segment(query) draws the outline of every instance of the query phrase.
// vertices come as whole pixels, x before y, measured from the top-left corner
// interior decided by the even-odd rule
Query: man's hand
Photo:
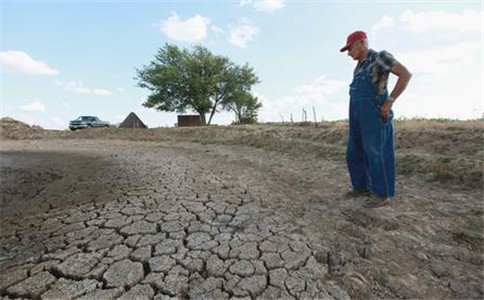
[[[388,99],[383,105],[380,109],[380,115],[386,120],[388,120],[390,117],[390,111],[392,107],[393,103],[394,100]]]
[[[394,88],[389,95],[391,95],[383,105],[380,110],[380,115],[387,121],[390,117],[390,110],[392,107],[394,100],[398,98],[401,93],[406,89],[406,87],[412,76],[412,75],[406,68],[406,67],[399,63],[395,64],[390,70],[390,72],[398,77],[397,81]]]

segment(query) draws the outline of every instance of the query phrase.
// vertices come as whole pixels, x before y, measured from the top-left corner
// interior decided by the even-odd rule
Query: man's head
[[[360,60],[365,57],[368,49],[368,39],[367,34],[363,31],[356,31],[348,35],[346,45],[339,50],[342,52],[348,50],[348,55],[352,57],[355,60]]]

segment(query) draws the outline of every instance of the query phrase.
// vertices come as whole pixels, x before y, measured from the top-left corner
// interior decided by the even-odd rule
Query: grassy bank
[[[122,129],[115,128],[84,130],[75,132],[34,129],[30,128],[13,132],[3,125],[2,134],[3,138],[18,139],[115,139],[141,141],[195,142],[206,144],[242,144],[304,159],[330,159],[344,163],[347,134],[347,121],[302,124],[280,123],[251,125],[213,126],[182,128]],[[413,119],[411,120],[399,120],[395,122],[398,173],[406,175],[418,175],[429,181],[459,185],[465,188],[482,188],[483,180],[483,136],[484,120],[465,121]]]

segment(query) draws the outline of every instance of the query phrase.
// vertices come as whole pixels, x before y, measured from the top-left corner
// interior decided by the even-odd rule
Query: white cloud
[[[64,114],[60,112],[60,116],[53,116],[50,118],[49,125],[50,126],[55,129],[65,129],[68,127],[69,121],[65,116],[61,116]],[[45,128],[47,127],[42,126]]]
[[[475,11],[467,10],[459,14],[442,11],[426,12],[414,12],[409,10],[402,13],[399,17],[399,21],[407,25],[409,30],[416,32],[448,30],[460,32],[482,32],[482,27],[483,11]]]
[[[395,21],[393,17],[388,16],[384,15],[381,20],[376,23],[372,26],[372,33],[377,32],[383,29],[390,28],[394,26],[395,25]]]
[[[21,111],[28,112],[45,112],[45,107],[43,103],[40,101],[36,100],[34,101],[28,103],[28,104],[20,106],[19,108]]]
[[[373,25],[370,37],[370,41],[372,45],[383,45],[386,47],[393,47],[396,49],[402,49],[406,51],[410,49],[434,49],[442,47],[447,47],[453,44],[468,41],[478,41],[482,42],[483,23],[483,11],[472,11],[468,10],[460,13],[452,13],[440,11],[428,12],[415,12],[408,10],[397,16],[385,16]]]
[[[284,0],[240,0],[236,6],[240,8],[246,6],[252,6],[257,12],[271,13],[279,9],[283,9],[285,5]]]
[[[407,66],[414,74],[410,87],[399,106],[403,115],[410,117],[416,116],[421,117],[434,117],[468,119],[480,117],[483,112],[483,98],[482,89],[483,85],[482,60],[482,44],[466,42],[449,46],[445,48],[415,52],[401,54],[401,61],[408,62]],[[462,53],[467,53],[463,57]]]
[[[29,75],[47,75],[51,76],[58,75],[60,72],[48,66],[45,62],[37,61],[32,58],[26,53],[22,51],[4,51],[0,53],[0,60],[2,65],[2,69],[9,70],[11,71]]]
[[[23,122],[31,126],[40,126],[45,129],[67,129],[68,125],[69,119],[61,116],[62,113],[55,115],[51,115],[27,112],[23,113],[22,112],[11,116],[15,119]]]
[[[122,87],[118,87],[116,90],[121,93],[125,92],[125,89]]]
[[[242,7],[248,5],[250,5],[252,2],[252,0],[240,0],[238,6],[238,7]]]
[[[291,115],[294,122],[300,122],[302,119],[303,108],[306,112],[307,121],[314,121],[314,117],[313,106],[316,113],[316,118],[319,122],[323,118],[326,120],[334,120],[347,118],[347,101],[341,101],[341,94],[347,94],[347,83],[322,76],[308,84],[296,87],[291,95],[276,99],[269,99],[261,94],[255,93],[262,105],[259,116],[260,121],[264,122],[275,121],[282,121],[286,122],[291,121]]]
[[[259,29],[256,27],[251,25],[246,21],[242,21],[242,24],[236,26],[230,29],[230,33],[229,42],[234,45],[241,48],[247,48],[247,44],[252,41],[257,37],[259,33]]]
[[[222,29],[214,25],[211,26],[212,31],[216,33],[217,34],[225,34],[225,31]]]
[[[85,87],[81,80],[76,82],[77,81],[63,82],[55,79],[54,83],[59,86],[61,86],[64,90],[75,93],[80,94],[96,95],[101,96],[107,96],[111,95],[111,92],[105,89],[95,88],[91,88]]]
[[[343,87],[347,87],[347,83],[341,81],[330,79],[328,79],[324,76],[319,77],[321,78],[316,79],[313,83],[306,85],[301,86],[296,88],[295,91],[300,95],[309,95],[309,96],[322,94],[321,95],[327,94],[326,95],[332,94],[338,91]]]
[[[408,88],[395,104],[397,116],[412,117],[434,117],[468,119],[481,117],[483,113],[483,50],[482,36],[484,32],[482,27],[483,11],[464,11],[460,13],[453,13],[436,11],[432,12],[419,12],[407,11],[393,18],[394,23],[387,22],[383,19],[375,24],[370,39],[373,49],[387,49],[414,74]],[[389,83],[389,91],[393,88],[395,77]]]
[[[177,13],[173,12],[172,15],[161,24],[160,29],[165,35],[171,39],[179,41],[192,42],[198,42],[205,39],[207,35],[208,27],[211,22],[210,19],[197,14],[197,15],[184,21],[181,20]]]
[[[253,3],[255,10],[257,11],[270,13],[278,9],[282,9],[285,5],[283,0],[258,0]]]

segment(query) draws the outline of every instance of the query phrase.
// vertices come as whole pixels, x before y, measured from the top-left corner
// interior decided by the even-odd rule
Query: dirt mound
[[[39,138],[43,131],[44,131],[42,127],[35,125],[31,126],[27,124],[9,117],[5,117],[0,120],[0,137],[8,139],[35,139]]]

